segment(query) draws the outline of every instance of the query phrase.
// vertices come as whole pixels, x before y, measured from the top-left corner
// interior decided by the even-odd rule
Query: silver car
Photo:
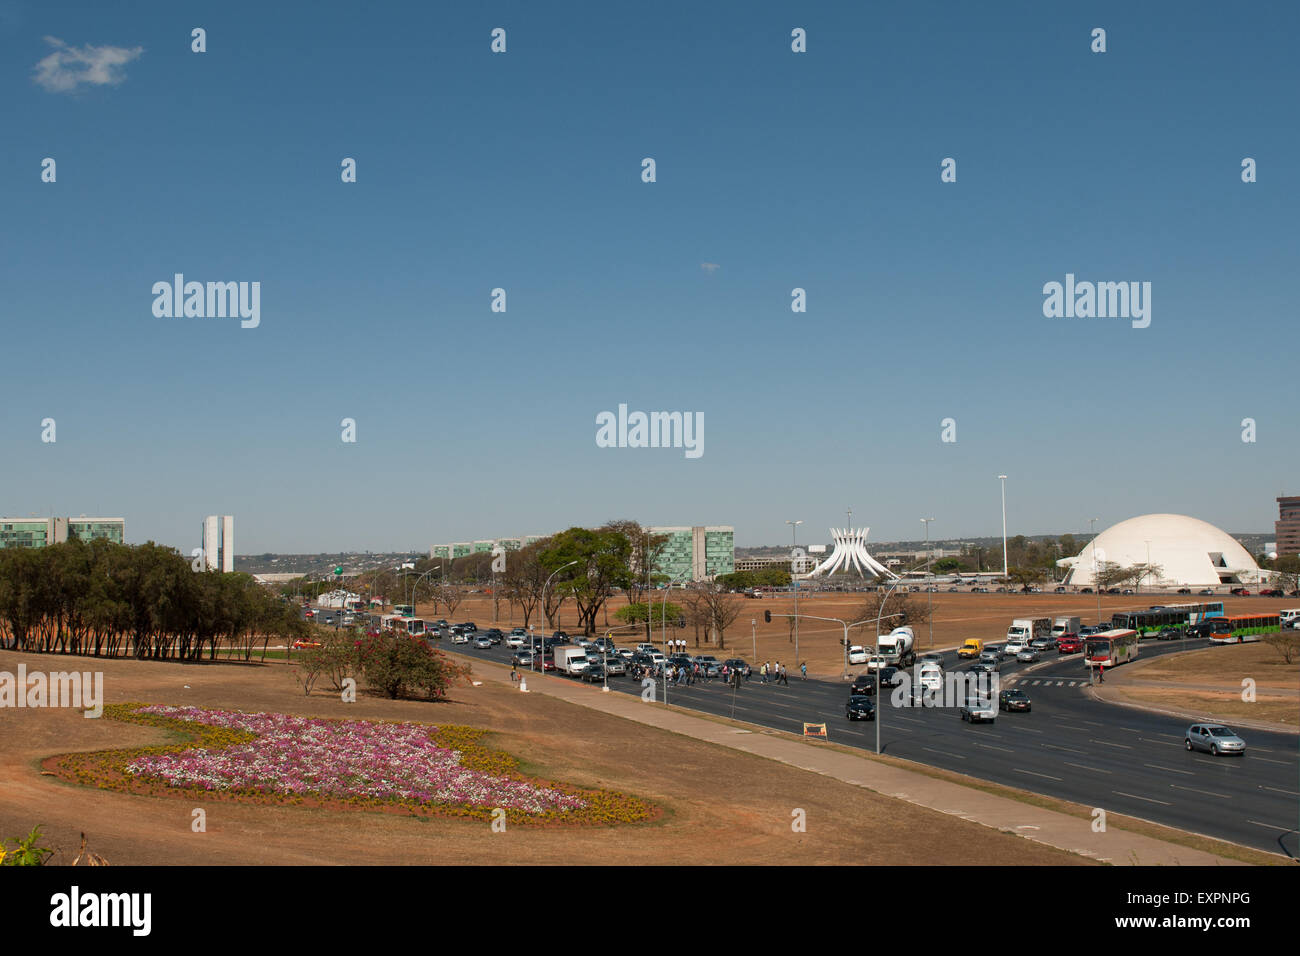
[[[1234,733],[1231,729],[1221,724],[1195,724],[1188,728],[1185,737],[1185,746],[1188,751],[1199,750],[1215,755],[1226,754],[1245,755],[1246,747],[1245,741]]]
[[[1039,653],[1036,649],[1030,648],[1025,648],[1017,653],[1016,660],[1019,662],[1033,663],[1039,661]]]

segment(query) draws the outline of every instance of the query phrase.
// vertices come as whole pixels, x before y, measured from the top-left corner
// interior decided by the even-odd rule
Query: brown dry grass
[[[1293,728],[1300,726],[1300,662],[1286,663],[1277,651],[1263,642],[1212,647],[1151,661],[1121,675],[1115,686],[1128,699],[1171,709],[1184,710],[1227,721],[1238,718],[1271,722]],[[1249,702],[1242,700],[1243,682],[1246,678],[1255,681],[1256,701]]]
[[[658,823],[582,830],[511,829],[502,834],[479,822],[216,802],[207,807],[207,833],[191,832],[191,800],[152,797],[73,786],[41,773],[40,761],[55,753],[161,743],[168,736],[156,728],[85,718],[73,711],[6,709],[0,715],[0,835],[18,835],[41,823],[47,844],[61,849],[54,863],[71,863],[84,831],[97,852],[116,864],[245,864],[562,863],[631,865],[710,864],[1083,864],[1085,859],[801,770],[595,712],[540,694],[522,695],[494,682],[458,688],[446,704],[388,701],[363,696],[348,706],[332,695],[303,696],[284,665],[191,665],[121,661],[77,663],[104,671],[106,704],[132,700],[320,716],[467,724],[492,730],[488,742],[521,758],[523,772],[588,787],[617,789],[647,798],[667,810]],[[74,666],[69,658],[0,652],[0,669],[58,670]],[[807,833],[791,832],[792,810],[807,811]]]

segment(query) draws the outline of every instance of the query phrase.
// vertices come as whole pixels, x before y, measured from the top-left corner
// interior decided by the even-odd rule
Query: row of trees
[[[214,659],[221,647],[234,650],[247,660],[259,642],[264,653],[270,639],[291,641],[310,630],[294,608],[257,584],[249,575],[193,571],[190,559],[151,542],[135,547],[102,540],[73,540],[39,549],[0,549],[0,647],[37,652],[163,660],[199,660],[205,652]]]

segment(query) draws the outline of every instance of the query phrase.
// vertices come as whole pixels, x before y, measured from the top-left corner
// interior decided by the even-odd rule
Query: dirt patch
[[[60,848],[54,863],[69,863],[85,830],[90,848],[115,864],[373,864],[438,863],[499,865],[509,863],[651,865],[682,863],[761,864],[1084,864],[1089,860],[798,769],[582,708],[542,694],[522,695],[494,682],[456,688],[448,703],[390,701],[362,696],[353,705],[321,692],[305,698],[285,665],[245,666],[73,660],[63,657],[0,652],[0,669],[14,672],[21,661],[30,671],[93,667],[104,672],[106,704],[134,701],[311,716],[467,725],[487,729],[486,743],[518,757],[522,773],[590,789],[610,789],[640,796],[663,808],[663,817],[652,823],[577,829],[512,828],[494,834],[487,822],[398,816],[393,814],[165,798],[78,786],[41,773],[41,760],[62,753],[177,743],[168,730],[85,717],[70,710],[0,709],[0,836],[18,836],[41,823],[46,845]],[[191,831],[194,808],[206,811],[206,833]],[[804,833],[791,828],[798,809],[807,822]]]

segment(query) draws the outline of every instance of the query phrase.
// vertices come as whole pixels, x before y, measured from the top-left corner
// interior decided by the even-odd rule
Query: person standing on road
[[[802,663],[800,668],[801,672],[801,678],[806,681],[807,677],[807,665],[806,661]]]
[[[1104,673],[1105,667],[1104,663],[1100,663],[1098,667],[1098,673],[1099,683],[1104,683]]]
[[[760,675],[761,679],[761,683],[766,683],[767,681],[768,664],[765,660],[761,667]]]
[[[788,686],[788,673],[787,669],[784,665],[780,665],[780,678],[783,685]]]

